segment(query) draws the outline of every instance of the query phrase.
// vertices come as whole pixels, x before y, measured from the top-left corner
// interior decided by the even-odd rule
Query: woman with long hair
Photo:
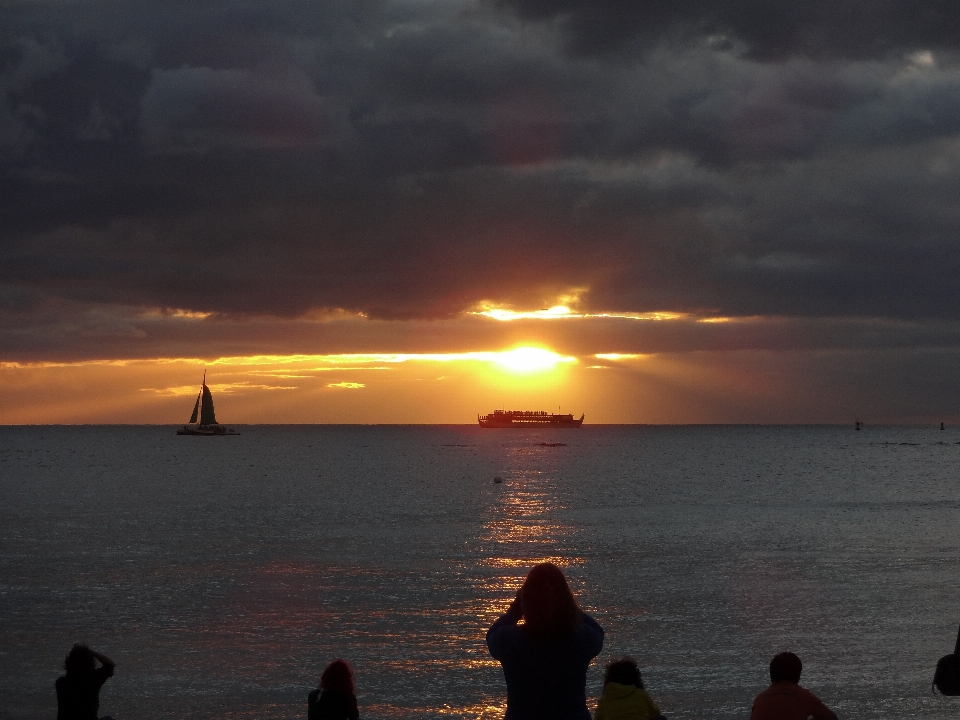
[[[115,663],[102,654],[92,650],[86,645],[78,643],[74,645],[64,660],[65,675],[58,678],[55,683],[58,705],[57,720],[97,720],[99,707],[99,691],[108,678],[114,675]]]
[[[358,720],[359,714],[355,695],[353,671],[346,661],[338,658],[329,664],[320,677],[318,685],[308,696],[308,720]]]
[[[488,630],[486,640],[491,655],[501,663],[507,686],[507,708],[504,720],[591,720],[586,703],[586,673],[591,660],[602,650],[604,631],[594,620],[580,609],[561,570],[551,563],[541,563],[532,568],[507,611]]]

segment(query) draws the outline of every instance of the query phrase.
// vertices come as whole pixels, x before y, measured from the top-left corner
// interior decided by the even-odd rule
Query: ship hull
[[[177,430],[177,435],[194,436],[214,436],[239,435],[238,431],[219,425],[213,426],[184,426]]]
[[[575,420],[571,422],[557,423],[536,423],[514,422],[491,422],[479,421],[480,428],[495,429],[533,429],[574,428],[579,428],[582,424],[582,420]]]

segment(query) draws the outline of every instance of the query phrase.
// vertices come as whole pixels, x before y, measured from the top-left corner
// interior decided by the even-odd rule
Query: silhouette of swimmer
[[[57,720],[98,720],[99,692],[104,683],[114,674],[115,663],[104,655],[90,649],[86,644],[74,644],[64,661],[65,675],[58,678],[55,683],[58,705]],[[100,662],[100,667],[96,667],[96,662]]]
[[[659,708],[644,688],[642,677],[636,661],[629,657],[607,663],[602,694],[598,701],[594,720],[666,720]]]
[[[960,695],[960,633],[959,631],[954,653],[943,657],[938,662],[936,668],[931,690],[935,687],[942,695],[953,696]]]
[[[352,669],[346,661],[338,658],[329,664],[320,677],[318,688],[308,694],[308,720],[358,720],[359,716]]]
[[[798,656],[788,651],[775,656],[770,663],[771,686],[755,697],[749,720],[808,720],[811,716],[815,720],[838,720],[836,714],[824,705],[815,695],[798,684],[802,669],[802,664]]]
[[[541,563],[532,568],[506,613],[496,620],[487,632],[486,640],[491,656],[501,662],[507,687],[507,707],[504,720],[591,720],[586,704],[586,673],[591,660],[602,650],[604,630],[579,608],[561,570],[551,563]]]

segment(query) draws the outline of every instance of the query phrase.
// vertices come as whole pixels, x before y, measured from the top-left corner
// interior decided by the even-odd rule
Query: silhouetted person
[[[591,720],[586,704],[586,673],[590,662],[602,649],[604,633],[601,627],[579,608],[561,570],[551,563],[542,563],[532,568],[506,613],[494,622],[487,633],[486,640],[491,655],[501,663],[507,687],[507,708],[504,720]]]
[[[645,690],[641,674],[636,661],[628,657],[607,663],[603,691],[598,702],[594,720],[665,720],[656,704]]]
[[[958,635],[956,646],[953,654],[944,656],[938,661],[934,677],[933,684],[943,695],[953,696],[960,695],[960,631]]]
[[[811,716],[815,720],[838,720],[836,714],[824,705],[815,695],[798,684],[802,669],[802,664],[798,656],[792,653],[786,652],[775,655],[770,664],[771,686],[762,692],[755,698],[749,720],[808,720]]]
[[[322,673],[317,688],[308,695],[308,720],[358,720],[359,715],[354,685],[353,671],[345,660],[335,658]]]
[[[102,654],[92,650],[86,644],[75,644],[64,660],[65,675],[58,678],[55,683],[58,705],[57,720],[97,720],[99,707],[99,691],[104,684],[114,673],[115,663]],[[96,667],[96,662],[100,662],[100,667]]]

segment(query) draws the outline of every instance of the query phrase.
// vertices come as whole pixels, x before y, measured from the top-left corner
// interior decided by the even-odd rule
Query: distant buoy
[[[500,476],[496,476],[493,481],[495,484],[499,484],[503,482],[503,480]]]

